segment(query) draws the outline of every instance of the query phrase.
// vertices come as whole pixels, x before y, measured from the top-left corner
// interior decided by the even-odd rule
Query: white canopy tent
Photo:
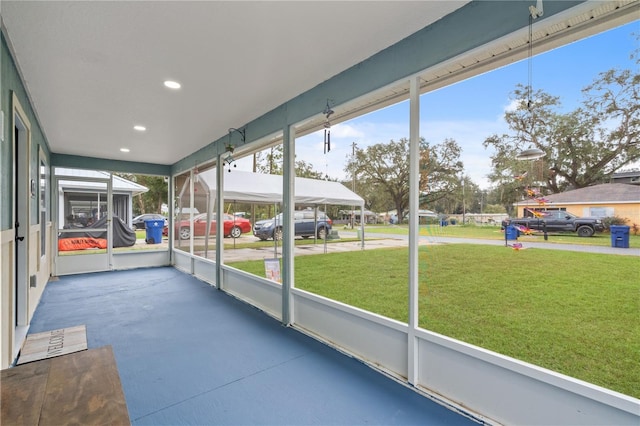
[[[283,175],[273,175],[234,170],[224,174],[223,194],[225,202],[240,202],[274,204],[282,204],[283,192]],[[294,185],[294,203],[317,206],[328,204],[333,205],[358,206],[363,214],[364,210],[364,199],[338,182],[296,177]],[[213,212],[213,205],[212,201],[216,199],[216,169],[211,169],[198,174],[197,185],[200,185],[207,195],[207,212]],[[362,245],[364,246],[364,231],[362,222],[360,236]],[[183,190],[189,185],[186,181]]]
[[[224,189],[223,194],[226,202],[237,201],[259,203],[282,203],[283,175],[273,175],[234,170],[224,174]],[[320,205],[324,204],[358,206],[364,210],[364,200],[342,184],[338,182],[296,177],[295,182],[294,200],[296,204]],[[216,180],[215,170],[209,170],[199,174],[199,178],[206,186],[215,198]]]

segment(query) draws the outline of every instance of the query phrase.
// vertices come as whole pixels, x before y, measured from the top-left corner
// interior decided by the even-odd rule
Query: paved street
[[[597,253],[640,256],[640,248],[620,248],[608,246],[598,246],[541,242],[527,242],[522,243],[524,248],[540,248],[547,249]],[[439,236],[421,236],[419,244],[461,243],[470,244],[499,245],[505,245],[505,240],[489,240],[466,238],[447,237]],[[365,233],[366,237],[371,238],[380,238],[389,237],[388,234]],[[390,237],[407,240],[409,236],[403,235],[393,235]],[[513,241],[508,242],[513,244]]]

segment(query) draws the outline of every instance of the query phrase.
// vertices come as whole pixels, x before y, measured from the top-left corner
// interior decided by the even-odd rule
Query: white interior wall
[[[13,319],[13,292],[14,286],[9,284],[14,282],[14,277],[13,273],[14,267],[14,241],[15,231],[12,229],[4,231],[0,231],[0,270],[1,274],[0,279],[3,284],[0,288],[0,321],[3,325],[0,335],[0,368],[5,369],[9,367],[13,360],[13,338],[14,334]]]

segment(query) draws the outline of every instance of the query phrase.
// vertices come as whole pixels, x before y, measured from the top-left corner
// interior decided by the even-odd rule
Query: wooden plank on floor
[[[0,378],[1,397],[0,402],[1,409],[0,424],[5,425],[38,425],[45,393],[50,365],[50,360],[43,360],[8,369],[2,370]]]
[[[110,346],[75,353],[52,359],[45,400],[42,408],[41,419],[46,419],[46,424],[90,424],[94,425],[107,424],[118,425],[131,424],[113,352]]]
[[[92,425],[129,425],[130,421],[123,391],[114,355],[110,345],[100,348],[77,352],[62,356],[29,363],[2,371],[0,379],[1,395],[1,410],[0,425],[56,425],[69,424]]]
[[[27,335],[25,342],[21,350],[17,365],[63,355],[87,349],[86,330],[85,324],[78,326]]]

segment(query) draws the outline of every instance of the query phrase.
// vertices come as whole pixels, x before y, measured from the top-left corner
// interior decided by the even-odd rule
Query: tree
[[[255,171],[259,173],[282,175],[283,171],[282,165],[283,159],[283,145],[278,145],[256,154],[256,167]],[[297,177],[302,177],[316,179],[324,179],[326,176],[321,172],[314,169],[312,164],[302,160],[295,160],[295,172]]]
[[[388,203],[383,209],[387,210],[391,207],[395,207],[400,221],[408,207],[410,190],[409,185],[409,139],[402,138],[398,141],[392,140],[387,144],[380,143],[370,146],[365,149],[355,148],[354,155],[347,163],[345,171],[352,176],[357,176],[358,185],[366,188],[366,194],[362,194],[369,201],[369,205],[373,206],[373,200],[377,203],[384,200]],[[448,139],[441,144],[432,147],[422,137],[419,142],[420,146],[420,183],[421,201],[425,203],[432,202],[447,195],[455,189],[457,180],[456,176],[462,169],[462,164],[459,160],[460,149],[455,141]]]
[[[447,138],[441,144],[437,144],[433,146],[425,142],[423,148],[421,145],[420,164],[421,171],[420,176],[420,204],[426,207],[430,206],[437,201],[448,197],[456,191],[461,185],[459,177],[463,170],[463,163],[459,160],[462,150],[455,140]]]
[[[505,112],[505,119],[512,133],[490,136],[484,142],[485,148],[492,147],[495,151],[492,157],[493,170],[489,177],[491,181],[500,186],[505,194],[511,193],[502,201],[513,202],[522,186],[539,186],[544,193],[558,193],[570,188],[580,188],[604,182],[614,173],[640,159],[640,100],[638,94],[640,83],[640,73],[629,70],[618,70],[614,69],[600,74],[594,82],[582,90],[583,98],[579,107],[568,113],[556,112],[560,105],[560,99],[539,90],[532,94],[523,85],[518,85],[513,93],[513,99],[519,101],[517,110]],[[540,149],[546,153],[544,158],[533,163],[514,159],[519,151],[533,147]],[[525,175],[526,179],[516,179]]]
[[[113,173],[118,176],[148,188],[147,192],[135,196],[133,200],[133,216],[145,213],[160,213],[162,210],[162,205],[168,203],[168,185],[163,176],[140,175],[124,173]]]
[[[278,145],[271,147],[267,150],[256,153],[255,162],[255,172],[267,174],[275,174],[282,175],[283,173],[282,165],[283,157],[283,152],[282,145]]]
[[[481,205],[485,204],[484,194],[478,185],[473,182],[469,176],[464,176],[456,180],[452,179],[451,183],[454,187],[453,191],[447,194],[443,197],[429,204],[429,209],[440,213],[449,214],[476,213],[480,213],[482,209]]]
[[[319,171],[314,170],[313,164],[305,162],[304,160],[295,160],[295,171],[297,177],[301,177],[313,179],[323,180],[329,177]]]

